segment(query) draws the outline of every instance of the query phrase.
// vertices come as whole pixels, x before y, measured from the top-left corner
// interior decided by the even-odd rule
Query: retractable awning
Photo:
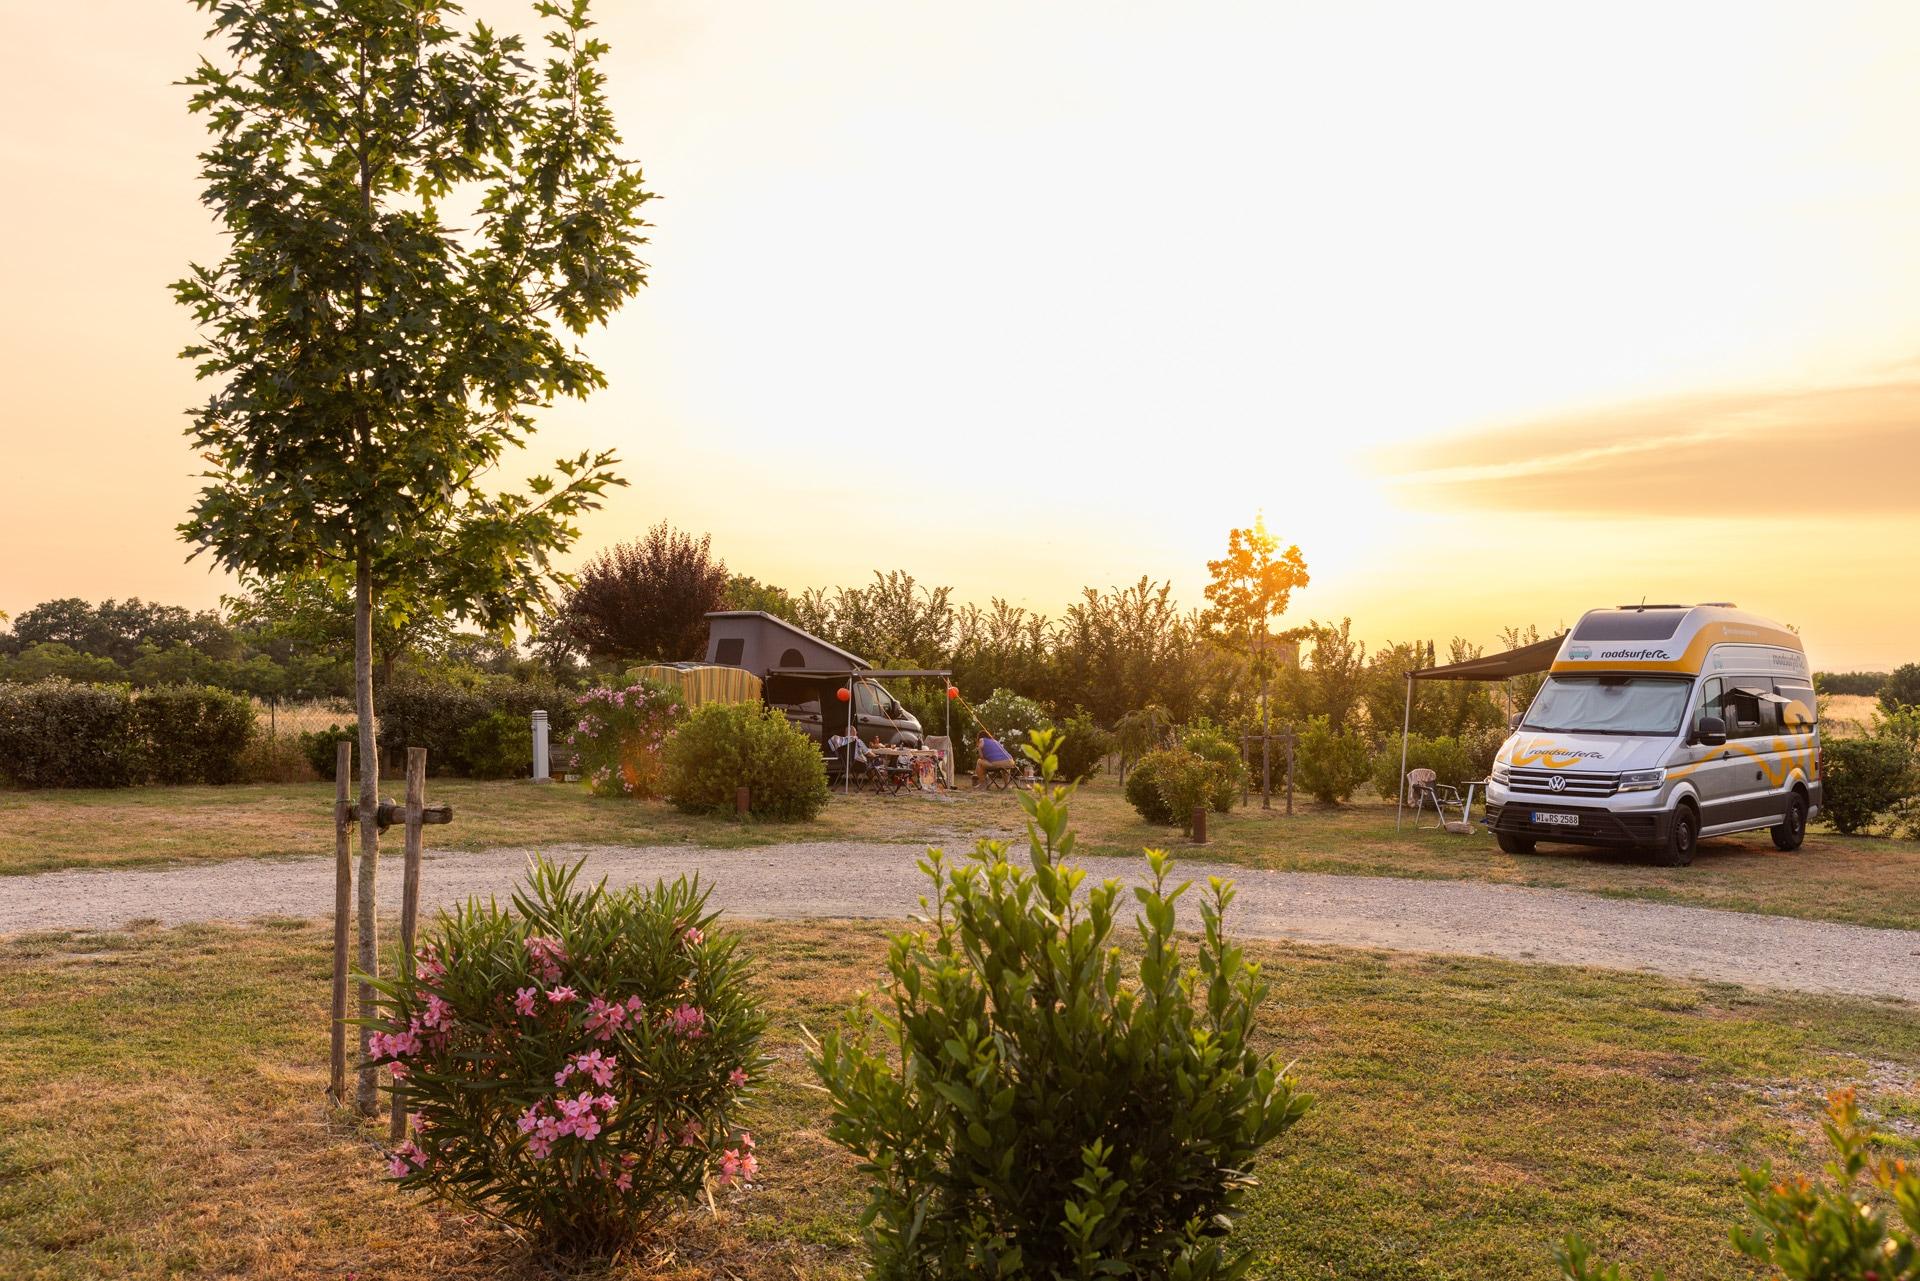
[[[1415,670],[1408,674],[1412,680],[1455,680],[1494,681],[1549,671],[1565,637],[1562,635],[1498,654],[1484,656],[1453,664]]]

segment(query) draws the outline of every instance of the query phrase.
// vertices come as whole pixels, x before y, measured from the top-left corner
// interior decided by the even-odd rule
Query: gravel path
[[[1636,970],[1757,987],[1920,1000],[1920,933],[1605,898],[1568,891],[1467,882],[1271,872],[1188,860],[1178,868],[1196,881],[1213,872],[1236,879],[1240,890],[1229,921],[1241,936]],[[920,845],[808,843],[734,850],[688,847],[557,847],[544,851],[553,858],[588,857],[588,871],[618,884],[697,872],[714,886],[714,904],[736,914],[758,917],[900,918],[915,910],[924,882],[916,868]],[[133,921],[249,920],[265,916],[323,917],[333,901],[331,859],[248,860],[153,871],[76,871],[0,879],[0,935],[36,930],[119,927]],[[506,894],[522,872],[526,850],[428,854],[423,875],[423,902],[428,909],[473,895]],[[1084,859],[1092,877],[1138,877],[1143,861]],[[396,910],[401,878],[397,859],[382,859],[382,903]]]

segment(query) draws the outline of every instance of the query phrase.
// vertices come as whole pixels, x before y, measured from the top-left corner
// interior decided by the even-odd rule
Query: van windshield
[[[1691,680],[1627,675],[1550,676],[1532,702],[1522,722],[1522,729],[1553,732],[1664,736],[1677,733],[1690,697]]]

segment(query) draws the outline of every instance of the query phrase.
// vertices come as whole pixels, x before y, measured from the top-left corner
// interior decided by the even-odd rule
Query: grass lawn
[[[1764,833],[1706,841],[1691,868],[1668,869],[1631,855],[1549,846],[1533,857],[1504,856],[1486,834],[1455,838],[1432,830],[1395,832],[1391,810],[1366,800],[1333,809],[1302,802],[1292,817],[1254,805],[1212,818],[1206,857],[1256,867],[1344,874],[1456,878],[1556,887],[1627,897],[1888,927],[1920,928],[1920,842],[1843,837],[1817,827],[1797,854],[1779,854]],[[1011,794],[961,792],[952,798],[836,796],[813,824],[747,822],[685,816],[662,804],[593,798],[579,785],[432,780],[428,797],[454,805],[455,823],[429,832],[433,847],[459,849],[567,844],[693,843],[725,847],[793,841],[857,840],[965,846],[981,835],[1017,835],[1021,817]],[[260,856],[324,855],[332,852],[331,787],[320,783],[84,791],[0,792],[0,874]],[[1084,786],[1074,808],[1083,853],[1134,856],[1146,845],[1180,844],[1179,833],[1140,822],[1111,779]]]
[[[1898,1147],[1920,1152],[1920,1016],[1912,1007],[1748,993],[1725,987],[1511,963],[1256,945],[1276,984],[1263,1038],[1292,1057],[1317,1107],[1267,1158],[1241,1230],[1261,1277],[1484,1281],[1551,1276],[1550,1241],[1576,1227],[1617,1257],[1665,1264],[1674,1280],[1754,1276],[1726,1241],[1740,1215],[1734,1167],[1767,1158],[1810,1170],[1820,1158],[1813,1124],[1826,1088],[1852,1082]],[[167,1276],[504,1278],[526,1274],[521,1247],[497,1227],[402,1195],[383,1181],[373,1131],[331,1114],[324,1102],[328,936],[313,923],[265,922],[254,926],[29,936],[0,944],[0,1273],[25,1280]],[[801,1028],[821,1029],[878,973],[885,932],[865,922],[744,925],[772,1022],[773,1081],[748,1116],[766,1162],[764,1185],[676,1224],[662,1250],[617,1268],[616,1277],[854,1278],[859,1185],[850,1161],[823,1137],[824,1102],[803,1062]]]

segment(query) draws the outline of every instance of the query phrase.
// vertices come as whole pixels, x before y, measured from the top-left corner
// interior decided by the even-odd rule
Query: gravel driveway
[[[1241,936],[1636,970],[1750,986],[1920,1000],[1920,933],[1606,898],[1568,891],[1467,882],[1272,872],[1182,860],[1180,873],[1199,881],[1212,872],[1235,879],[1240,891],[1228,921]],[[557,859],[588,858],[588,872],[621,883],[699,872],[714,887],[714,904],[738,915],[761,917],[901,918],[915,910],[925,882],[915,867],[920,845],[806,843],[732,850],[687,847],[553,847],[544,852]],[[331,859],[267,860],[251,859],[151,871],[76,871],[0,879],[0,934],[67,928],[115,928],[133,921],[249,920],[265,916],[323,917],[332,909]],[[423,874],[423,901],[428,909],[473,895],[506,894],[522,873],[526,850],[428,854]],[[1145,870],[1142,860],[1083,859],[1091,877],[1135,878]],[[383,859],[381,899],[396,910],[401,878],[397,858]]]

